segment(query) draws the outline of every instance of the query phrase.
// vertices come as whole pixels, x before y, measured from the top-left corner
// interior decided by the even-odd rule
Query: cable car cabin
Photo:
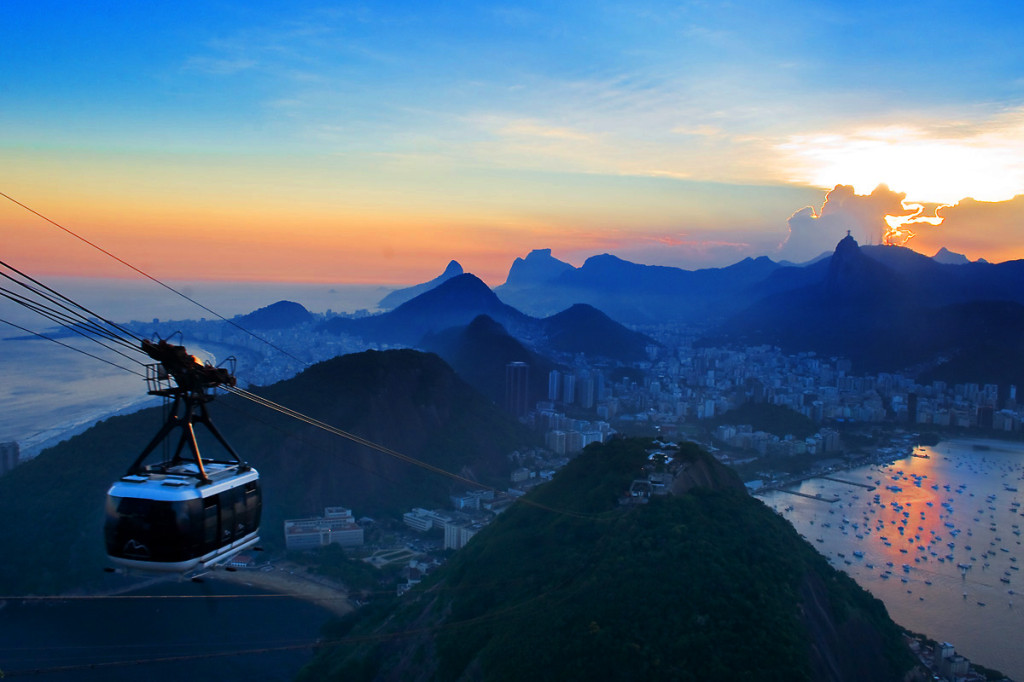
[[[233,463],[205,462],[206,484],[197,477],[198,467],[193,463],[180,461],[170,466],[126,475],[112,485],[107,493],[105,535],[107,554],[112,562],[125,567],[154,571],[181,572],[225,562],[235,554],[257,543],[261,511],[261,497],[258,472],[250,467]]]

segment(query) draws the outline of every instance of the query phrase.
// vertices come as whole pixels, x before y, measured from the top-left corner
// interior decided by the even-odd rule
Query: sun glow
[[[948,207],[966,198],[992,202],[1005,201],[1024,192],[1024,110],[1015,110],[979,124],[949,124],[927,128],[919,126],[887,126],[842,132],[794,136],[778,147],[790,172],[788,180],[810,184],[827,189],[839,184],[852,185],[859,194],[867,194],[880,184],[905,194],[907,215],[885,216],[889,229],[883,238],[884,243],[902,245],[914,237],[911,225],[940,225],[943,219],[940,214],[926,215],[924,203]]]

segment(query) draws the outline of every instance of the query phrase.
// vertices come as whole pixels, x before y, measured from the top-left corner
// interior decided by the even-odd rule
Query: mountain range
[[[601,310],[617,321],[629,325],[645,325],[663,322],[685,322],[700,321],[742,309],[752,296],[751,287],[782,266],[765,257],[754,259],[748,258],[728,267],[690,271],[672,267],[636,264],[608,254],[589,257],[579,269],[552,257],[548,249],[532,251],[526,258],[515,260],[505,283],[495,288],[495,292],[504,301],[532,315],[550,315],[578,303],[589,304]]]
[[[537,250],[513,263],[505,283],[494,289],[502,300],[531,315],[548,315],[578,303],[590,303],[624,325],[647,325],[666,322],[714,326],[757,305],[765,296],[793,291],[821,281],[827,273],[832,254],[801,265],[776,263],[767,258],[746,259],[727,267],[692,270],[632,263],[607,254],[590,257],[578,268],[553,258],[549,249]],[[970,262],[964,256],[942,249],[932,259],[901,246],[861,246],[864,256],[881,264],[902,280],[892,285],[913,292],[930,307],[976,300],[1011,300],[1024,304],[1024,261],[1010,261],[995,265],[982,261]],[[864,267],[858,271],[867,278],[875,276]],[[885,295],[903,295],[894,288]],[[843,286],[854,286],[853,280],[847,280]]]
[[[505,364],[524,361],[532,367],[531,399],[544,399],[542,376],[580,355],[593,362],[628,364],[645,359],[657,342],[631,328],[679,325],[701,331],[701,345],[776,345],[785,351],[849,357],[856,372],[912,370],[930,380],[1024,385],[1024,261],[974,262],[944,249],[931,258],[899,246],[860,246],[848,235],[832,253],[800,266],[749,258],[728,267],[690,271],[662,266],[638,265],[607,254],[589,258],[579,269],[552,256],[550,249],[536,250],[512,263],[506,282],[493,290],[454,261],[434,280],[393,293],[380,303],[388,311],[363,318],[335,317],[319,324],[320,331],[349,335],[375,347],[412,347],[435,351],[495,402],[503,395]],[[283,301],[236,319],[252,328],[275,329],[308,321],[313,317],[299,305]]]
[[[505,283],[490,291],[470,274],[453,277],[386,315],[359,320],[329,322],[330,328],[378,340],[411,345],[449,325],[465,325],[478,314],[487,314],[528,347],[539,353],[599,355],[624,363],[638,360],[651,341],[626,335],[627,328],[673,324],[703,330],[702,344],[776,345],[789,352],[807,352],[851,358],[856,372],[895,371],[915,366],[931,378],[988,383],[1024,383],[1024,342],[1019,331],[1024,319],[1024,261],[974,262],[943,249],[930,258],[900,246],[860,246],[849,236],[840,241],[835,252],[801,265],[775,263],[766,258],[746,259],[728,267],[689,271],[671,267],[640,265],[606,254],[589,258],[579,269],[552,256],[550,249],[536,250],[512,263]],[[595,309],[609,317],[598,327]]]
[[[989,357],[1001,358],[998,373],[978,362],[970,382],[1003,384],[1024,379],[1024,364],[1020,361],[1024,340],[1024,260],[998,264],[976,263],[952,265],[937,262],[903,247],[859,246],[851,236],[842,240],[830,258],[803,269],[783,268],[770,275],[763,288],[767,295],[712,330],[704,341],[709,344],[774,344],[789,352],[812,351],[829,356],[844,356],[852,360],[856,371],[893,371],[916,365],[929,366],[935,379],[944,376],[941,366],[957,357],[961,364]]]
[[[570,356],[582,354],[594,360],[602,358],[623,362],[631,362],[645,357],[646,347],[655,343],[649,336],[630,330],[593,306],[579,303],[546,318],[532,317],[505,303],[483,282],[473,274],[462,274],[447,279],[435,287],[400,305],[391,311],[365,318],[333,318],[323,323],[320,328],[325,331],[352,335],[373,343],[414,346],[449,329],[463,327],[484,314],[510,334],[539,352]]]

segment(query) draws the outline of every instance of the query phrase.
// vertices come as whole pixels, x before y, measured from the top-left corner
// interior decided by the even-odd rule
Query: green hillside
[[[506,481],[510,468],[507,453],[530,442],[530,432],[466,384],[437,356],[406,350],[352,354],[319,363],[293,379],[254,391],[276,402],[430,464],[489,484]],[[102,533],[105,494],[110,484],[121,476],[163,422],[159,407],[103,421],[86,432],[45,451],[0,479],[0,543],[7,557],[0,564],[0,582],[6,594],[44,594],[103,585],[105,558]],[[260,471],[264,495],[262,538],[268,549],[283,546],[282,520],[322,513],[325,506],[349,506],[359,516],[401,512],[412,506],[440,505],[459,483],[350,442],[234,396],[221,396],[209,406],[214,421],[239,453]],[[202,428],[197,429],[202,452],[210,452],[215,445]]]
[[[734,485],[694,489],[680,496],[653,498],[649,504],[623,507],[616,501],[647,462],[647,441],[616,439],[601,447],[592,446],[554,478],[483,530],[427,585],[403,598],[391,613],[370,614],[338,626],[335,645],[326,646],[301,680],[526,680],[739,680],[899,680],[913,663],[883,605],[835,570],[782,519]],[[689,470],[721,467],[695,446],[687,446],[677,456]]]
[[[773,434],[781,438],[791,435],[797,438],[805,438],[812,435],[818,431],[818,425],[811,419],[787,407],[768,403],[755,403],[749,402],[716,417],[709,422],[715,426],[723,424],[740,425],[749,423],[755,431],[762,431]]]

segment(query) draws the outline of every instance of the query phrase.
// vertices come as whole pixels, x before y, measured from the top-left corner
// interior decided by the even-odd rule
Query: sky
[[[994,262],[1024,257],[1024,52],[1024,4],[1002,2],[862,2],[737,0],[732,2],[325,2],[36,2],[0,6],[0,191],[159,278],[408,284],[432,279],[452,258],[493,286],[503,282],[513,260],[539,248],[578,266],[589,256],[610,252],[633,262],[693,268],[724,266],[750,256],[802,262],[832,249],[848,229],[862,243],[898,242],[930,256],[941,248]],[[35,275],[132,276],[132,272],[2,196],[0,222],[5,260]]]

